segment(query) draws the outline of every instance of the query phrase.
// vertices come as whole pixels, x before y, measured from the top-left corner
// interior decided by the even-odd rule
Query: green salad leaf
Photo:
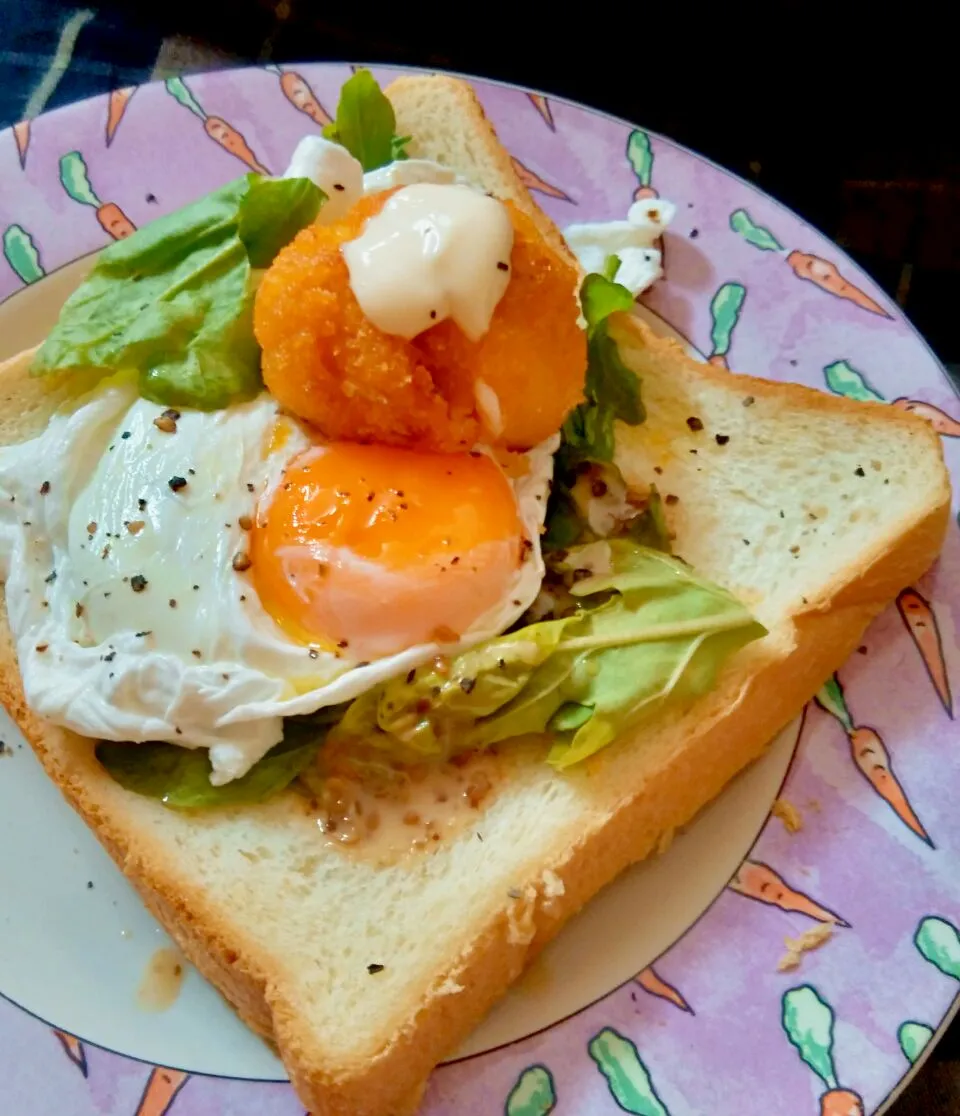
[[[255,764],[247,774],[224,785],[216,786],[210,783],[211,768],[207,749],[189,749],[169,743],[99,742],[96,748],[96,757],[109,774],[122,786],[136,793],[161,800],[168,807],[179,809],[204,808],[257,803],[267,799],[284,789],[314,761],[325,736],[325,727],[305,725],[293,731],[287,729],[284,739]]]
[[[532,733],[553,732],[554,740],[548,759],[557,768],[567,768],[602,749],[627,727],[668,702],[690,702],[713,686],[718,670],[733,651],[766,633],[741,603],[724,590],[694,576],[682,562],[622,538],[573,548],[557,566],[575,606],[562,616],[527,625],[468,650],[450,661],[427,666],[358,697],[329,737],[340,742],[364,739],[401,757],[440,758]]]
[[[315,218],[324,199],[323,192],[307,179],[272,179],[250,173],[174,213],[162,217],[102,251],[91,273],[64,305],[59,320],[34,359],[33,372],[38,375],[73,370],[101,376],[125,369],[138,372],[141,395],[166,405],[216,409],[254,395],[260,390],[259,349],[253,334],[254,269],[266,267],[285,243]]]
[[[588,336],[588,358],[583,401],[568,416],[561,430],[561,445],[556,456],[552,490],[547,512],[544,545],[547,550],[562,549],[600,537],[608,537],[610,531],[599,532],[590,524],[589,495],[591,486],[599,479],[604,492],[614,487],[627,491],[619,470],[614,464],[616,421],[638,426],[645,418],[638,376],[622,361],[615,340],[608,334],[611,314],[631,311],[634,301],[631,292],[612,280],[620,264],[616,255],[608,259],[603,273],[588,274],[581,285],[580,298]],[[644,545],[670,552],[669,536],[658,493],[652,489],[645,506],[624,516],[616,533],[627,533]]]
[[[325,126],[323,134],[327,138],[344,146],[361,164],[365,172],[375,170],[389,163],[407,157],[404,149],[411,137],[397,137],[394,109],[369,70],[360,68],[342,87],[334,121]]]
[[[639,378],[621,360],[615,343],[608,333],[609,319],[614,312],[631,311],[634,301],[632,292],[603,275],[595,273],[586,276],[581,287],[580,296],[582,311],[587,324],[588,360],[584,392],[585,400],[568,416],[563,429],[564,446],[589,460],[612,461],[614,452],[614,422],[618,419],[632,425],[640,424],[645,416],[640,397]]]

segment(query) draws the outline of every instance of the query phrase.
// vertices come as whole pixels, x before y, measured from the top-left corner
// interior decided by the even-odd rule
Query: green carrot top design
[[[864,374],[853,367],[845,360],[839,360],[824,367],[823,371],[827,386],[834,393],[859,401],[871,401],[884,402],[884,396],[870,385]]]
[[[43,277],[45,273],[41,263],[38,250],[30,234],[19,224],[11,224],[3,233],[3,254],[12,269],[23,282],[28,284],[36,281]]]
[[[521,1074],[507,1098],[505,1109],[505,1116],[547,1116],[556,1106],[556,1096],[552,1076],[547,1068],[538,1065],[530,1067]]]
[[[810,985],[803,985],[786,991],[782,1001],[782,1025],[791,1043],[796,1048],[801,1058],[824,1083],[828,1089],[837,1089],[837,1080],[832,1057],[834,1016],[833,1010]]]
[[[944,974],[960,981],[960,936],[955,926],[942,918],[930,916],[921,921],[915,934],[914,941],[920,953]]]
[[[738,209],[730,215],[730,227],[750,244],[764,251],[782,251],[783,247],[773,234],[767,229],[754,223],[745,209]]]
[[[605,1078],[611,1093],[621,1109],[636,1116],[671,1116],[658,1095],[647,1070],[639,1055],[635,1045],[612,1028],[604,1028],[588,1043],[588,1052]]]
[[[653,155],[650,141],[648,136],[643,130],[633,130],[628,139],[626,151],[628,160],[641,186],[649,187],[651,182],[653,163]]]
[[[848,733],[852,731],[854,727],[853,720],[848,708],[842,688],[835,673],[827,681],[816,695],[816,701],[824,710],[836,718]]]
[[[201,119],[205,120],[207,115],[181,78],[168,78],[164,83],[167,90],[180,104],[191,111]]]
[[[98,208],[101,204],[89,181],[88,169],[82,156],[78,150],[67,153],[61,157],[59,165],[60,173],[60,180],[67,194],[76,202]]]
[[[933,1030],[925,1024],[909,1021],[902,1024],[898,1031],[898,1040],[902,1051],[911,1064],[915,1063],[933,1036]]]
[[[739,319],[746,294],[745,288],[739,282],[727,282],[719,288],[712,299],[710,308],[712,321],[711,337],[714,355],[726,355],[729,351],[733,330]]]

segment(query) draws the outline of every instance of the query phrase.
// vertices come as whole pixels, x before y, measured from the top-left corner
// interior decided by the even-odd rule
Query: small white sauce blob
[[[479,340],[489,328],[490,320],[509,283],[513,230],[507,208],[499,201],[465,186],[455,185],[418,184],[402,188],[388,199],[381,212],[370,219],[360,237],[341,247],[349,271],[351,287],[365,316],[380,330],[409,340],[440,322],[451,318],[471,341]]]
[[[648,288],[662,275],[662,255],[656,244],[675,215],[676,208],[673,203],[661,198],[645,198],[632,204],[625,220],[576,224],[569,225],[563,231],[564,238],[586,272],[602,272],[609,255],[618,255],[620,266],[615,277],[617,282],[626,287],[636,296]]]
[[[502,413],[499,398],[494,390],[482,379],[476,379],[474,389],[474,393],[477,407],[493,437],[497,437],[502,433],[503,427]]]
[[[320,218],[324,224],[339,220],[352,206],[364,191],[364,175],[362,166],[344,147],[319,136],[309,135],[300,140],[294,152],[289,166],[284,174],[284,178],[308,178],[328,196],[321,209]]]

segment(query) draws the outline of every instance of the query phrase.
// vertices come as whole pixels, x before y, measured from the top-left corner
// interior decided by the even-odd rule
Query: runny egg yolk
[[[292,461],[266,507],[260,507],[251,540],[252,573],[261,602],[282,628],[303,641],[338,647],[352,659],[369,660],[427,643],[453,643],[482,616],[508,599],[520,565],[523,531],[513,490],[499,466],[485,454],[431,454],[384,446],[341,443],[309,450]]]

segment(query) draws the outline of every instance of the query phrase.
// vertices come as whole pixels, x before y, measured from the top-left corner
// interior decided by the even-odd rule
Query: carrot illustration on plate
[[[108,96],[108,106],[105,133],[106,146],[110,146],[122,120],[130,100],[136,91],[136,85],[112,90]]]
[[[554,1080],[549,1070],[541,1065],[536,1065],[523,1070],[507,1098],[505,1105],[505,1116],[546,1116],[553,1111],[557,1102]]]
[[[12,224],[5,229],[2,237],[3,255],[14,272],[26,284],[37,281],[45,275],[38,250],[29,232],[18,224]]]
[[[281,90],[288,101],[299,111],[303,113],[321,128],[332,122],[331,116],[323,106],[304,77],[298,73],[275,64],[270,64],[266,68],[279,77]]]
[[[627,141],[626,150],[627,159],[637,178],[638,184],[634,192],[634,200],[641,200],[645,198],[656,198],[660,195],[652,185],[652,177],[654,158],[649,137],[645,131],[635,129],[630,134]]]
[[[837,914],[819,903],[803,892],[792,887],[773,869],[765,863],[748,859],[744,861],[728,886],[733,891],[743,896],[788,912],[801,914],[822,923],[831,923],[841,927],[850,927],[849,923]]]
[[[548,99],[544,94],[526,93],[529,99],[545,123],[552,131],[556,131],[556,127],[551,107]]]
[[[890,318],[890,314],[873,299],[842,276],[834,263],[812,254],[794,250],[787,256],[787,262],[798,278],[809,281],[823,290],[836,297],[850,301],[861,308],[880,316]]]
[[[671,1003],[681,1010],[692,1015],[696,1014],[693,1009],[677,989],[662,979],[651,966],[638,973],[634,980],[647,992]]]
[[[914,1021],[905,1021],[898,1030],[898,1041],[904,1055],[911,1064],[915,1063],[933,1036],[933,1030],[927,1025]]]
[[[801,985],[786,991],[782,998],[781,1023],[789,1041],[796,1049],[801,1059],[821,1080],[826,1089],[820,1098],[820,1116],[864,1116],[863,1100],[858,1094],[839,1085],[833,1057],[834,1031],[834,1011],[811,985]]]
[[[173,1102],[190,1076],[182,1071],[159,1067],[155,1067],[149,1076],[134,1116],[165,1116],[169,1111]]]
[[[525,187],[530,190],[534,190],[554,198],[575,204],[572,199],[558,187],[548,182],[523,164],[514,156],[511,161],[515,172]]]
[[[960,437],[960,420],[954,418],[939,408],[927,402],[900,397],[893,401],[891,405],[915,414],[927,420],[938,434],[949,437]]]
[[[833,262],[812,254],[794,250],[787,253],[786,262],[798,278],[811,282],[822,290],[838,298],[849,301],[863,309],[882,317],[891,318],[890,314],[868,295],[843,277]],[[730,227],[751,245],[761,250],[782,253],[787,251],[770,230],[755,223],[746,209],[738,209],[730,215]]]
[[[855,724],[846,702],[843,689],[835,674],[820,690],[816,698],[817,703],[838,721],[849,739],[852,757],[858,769],[877,793],[890,807],[901,821],[932,848],[935,846],[917,816],[897,776],[893,770],[889,753],[879,734],[872,728]]]
[[[77,1067],[85,1078],[88,1076],[88,1068],[85,1050],[81,1041],[73,1035],[57,1029],[53,1029],[53,1033],[58,1040],[70,1061]]]
[[[182,105],[203,121],[204,132],[230,154],[242,161],[253,171],[262,175],[269,175],[270,171],[259,161],[240,132],[223,119],[206,113],[182,79],[178,78],[170,78],[165,81],[166,90]]]
[[[946,975],[960,982],[960,934],[953,924],[942,918],[934,916],[927,916],[920,921],[914,936],[914,943],[923,957]]]
[[[12,129],[21,168],[25,167],[27,152],[29,146],[31,133],[31,123],[28,119],[15,124]]]
[[[845,360],[839,360],[825,366],[823,371],[828,388],[836,394],[860,401],[885,402],[885,397],[869,381],[865,374],[856,369]],[[902,396],[892,401],[892,406],[915,414],[927,420],[938,434],[949,437],[960,437],[960,421],[932,404]]]
[[[588,1043],[588,1052],[602,1074],[615,1101],[622,1110],[635,1116],[671,1116],[659,1096],[648,1071],[634,1043],[612,1028],[604,1028]]]
[[[733,332],[739,320],[746,294],[744,286],[737,282],[729,282],[722,285],[715,294],[711,302],[710,308],[712,324],[711,335],[712,350],[708,359],[710,363],[727,368],[727,356],[732,340]]]
[[[93,207],[96,211],[97,219],[105,231],[116,240],[123,239],[135,231],[136,227],[123,212],[117,204],[112,202],[102,203],[92,188],[87,167],[82,155],[76,150],[62,156],[60,160],[60,180],[67,194],[76,202]]]
[[[897,597],[897,608],[920,655],[928,675],[949,718],[953,719],[952,695],[944,657],[942,640],[937,619],[929,601],[915,588],[906,588]]]

